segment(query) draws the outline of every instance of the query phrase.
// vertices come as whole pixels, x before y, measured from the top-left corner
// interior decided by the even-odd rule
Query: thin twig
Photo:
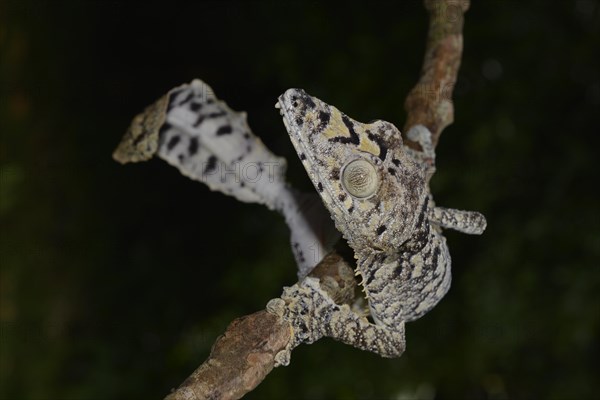
[[[427,45],[419,80],[405,100],[405,109],[407,113],[407,119],[403,130],[404,134],[414,125],[421,124],[427,127],[432,133],[432,142],[435,147],[444,128],[452,123],[454,118],[454,109],[452,101],[452,95],[456,81],[462,55],[463,43],[462,31],[464,18],[464,14],[469,6],[469,0],[423,0],[430,17]],[[405,138],[405,144],[420,151],[420,145]]]

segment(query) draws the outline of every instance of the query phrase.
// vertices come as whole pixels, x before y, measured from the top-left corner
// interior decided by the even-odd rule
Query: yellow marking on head
[[[342,115],[340,111],[332,107],[331,108],[331,113],[330,120],[327,126],[321,134],[328,139],[336,137],[352,137],[349,130],[342,120]],[[355,123],[354,125],[354,129],[360,140],[357,149],[364,152],[367,152],[376,156],[379,156],[380,152],[380,148],[378,144],[369,139],[363,124]]]
[[[367,128],[373,124],[367,124],[357,123],[355,126],[355,131],[359,137],[359,145],[358,150],[362,151],[367,152],[375,156],[379,156],[381,152],[381,148],[377,143],[370,139],[367,133]]]
[[[367,152],[376,156],[379,156],[380,152],[380,147],[376,143],[369,139],[367,135],[364,130],[361,129],[361,131],[357,132],[359,136],[360,140],[360,146],[359,144],[358,150],[362,151]]]
[[[330,109],[331,113],[329,123],[326,128],[322,133],[325,137],[329,139],[335,137],[351,137],[349,130],[343,122],[341,112],[335,108],[331,107]]]

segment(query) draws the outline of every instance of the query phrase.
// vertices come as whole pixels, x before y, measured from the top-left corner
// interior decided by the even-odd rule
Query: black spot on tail
[[[400,161],[397,159],[393,158],[392,160],[393,164],[397,166],[398,168],[400,165]]]
[[[382,225],[377,228],[376,233],[378,235],[380,235],[388,228],[384,225]]]
[[[216,169],[217,158],[214,156],[210,156],[207,162],[203,173],[206,174],[211,172]]]
[[[192,156],[197,153],[199,145],[198,144],[198,140],[196,137],[192,137],[189,144],[188,148],[188,152],[190,156]]]
[[[223,111],[217,111],[219,112],[215,112],[203,115],[199,115],[196,121],[193,125],[194,127],[198,127],[205,119],[217,118],[218,117],[225,116],[227,112]]]
[[[194,97],[194,93],[192,92],[190,92],[183,100],[178,103],[178,105],[182,105],[188,102]]]
[[[306,160],[306,155],[304,153],[300,153],[299,157],[301,161],[302,159],[302,161]]]
[[[323,192],[324,188],[323,190],[323,186],[321,182],[318,182],[317,187],[317,188],[319,192]]]
[[[219,111],[217,112],[209,113],[207,116],[207,118],[215,118],[227,115],[225,111]]]
[[[170,123],[166,122],[160,127],[159,132],[159,139],[160,137],[161,139],[165,132],[172,128],[172,126]],[[135,139],[138,140],[139,138],[139,137]]]
[[[167,107],[167,111],[170,111],[173,107],[174,109],[175,105],[174,98],[181,93],[184,89],[180,89],[175,91],[170,94],[170,99]]]
[[[180,142],[180,138],[178,135],[174,135],[176,136],[171,137],[168,142],[167,145],[167,150],[171,150]]]
[[[198,127],[206,118],[206,116],[204,115],[199,115],[197,119],[193,124],[193,127]]]
[[[216,134],[218,136],[229,134],[233,133],[232,132],[232,127],[229,125],[225,125],[220,127],[217,129]]]

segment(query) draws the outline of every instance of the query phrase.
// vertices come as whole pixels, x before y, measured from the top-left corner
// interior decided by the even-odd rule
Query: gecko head
[[[422,223],[426,196],[424,172],[404,150],[400,132],[392,123],[379,120],[364,124],[350,118],[334,107],[329,105],[299,89],[290,89],[280,96],[277,104],[291,140],[309,176],[333,218],[337,227],[355,250],[362,248],[391,253],[411,237],[417,225]]]

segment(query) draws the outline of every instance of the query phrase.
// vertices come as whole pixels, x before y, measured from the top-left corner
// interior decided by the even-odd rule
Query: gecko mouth
[[[315,186],[324,186],[327,192],[331,192],[328,187],[327,179],[321,176],[321,172],[319,166],[322,162],[318,160],[319,154],[315,154],[310,142],[311,127],[314,123],[311,116],[325,107],[324,103],[308,95],[304,90],[292,88],[283,93],[279,98],[275,106],[279,111],[291,140],[294,147],[298,155]],[[318,187],[319,192],[323,194],[322,188]]]
[[[285,93],[278,97],[278,102],[274,105],[279,111],[286,129],[292,140],[294,146],[300,157],[304,154],[304,157],[310,157],[310,153],[308,152],[304,142],[302,139],[301,126],[302,122],[301,111],[304,108],[302,100],[308,97],[304,91],[300,89],[288,89]]]
[[[302,122],[302,115],[306,113],[306,108],[310,106],[315,107],[314,101],[301,89],[289,89],[279,97],[275,107],[279,109],[280,114],[282,117],[287,130],[290,135],[295,135],[299,140]]]
[[[304,120],[308,111],[317,107],[315,102],[303,89],[288,89],[280,96],[275,106],[281,115],[283,122],[298,156],[303,162],[304,166],[315,186],[322,181],[318,168],[314,168],[317,164],[313,152],[308,146],[306,133],[302,132],[307,128]],[[321,183],[327,185],[327,181]]]

